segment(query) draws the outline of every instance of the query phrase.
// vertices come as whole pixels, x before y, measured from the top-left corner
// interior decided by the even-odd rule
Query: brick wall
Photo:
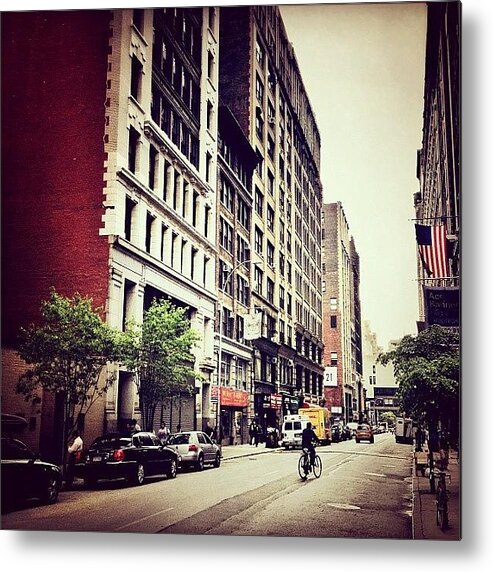
[[[251,83],[250,70],[250,59],[252,51],[250,29],[251,31],[250,12],[249,7],[236,7],[234,8],[221,8],[220,27],[219,74],[220,81],[219,92],[221,102],[228,106],[235,115],[244,133],[248,135],[250,131],[250,87]]]
[[[2,13],[2,183],[2,327],[3,345],[13,346],[19,327],[38,319],[41,298],[45,300],[52,285],[62,294],[71,295],[76,291],[92,297],[96,306],[104,306],[107,298],[108,247],[106,238],[98,235],[103,212],[103,147],[107,57],[110,16],[109,10]]]

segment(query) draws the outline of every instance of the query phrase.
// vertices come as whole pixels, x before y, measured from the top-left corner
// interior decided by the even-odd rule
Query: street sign
[[[210,401],[213,403],[218,403],[219,391],[219,387],[216,385],[211,385],[211,394]]]

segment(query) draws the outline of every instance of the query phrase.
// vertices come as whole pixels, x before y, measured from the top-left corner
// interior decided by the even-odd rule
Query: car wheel
[[[359,443],[361,441],[358,439],[356,439],[356,443]]]
[[[199,455],[198,460],[196,464],[196,468],[198,471],[202,471],[204,468],[204,460],[202,455]]]
[[[221,454],[218,452],[216,455],[215,461],[214,463],[214,467],[218,468],[220,466],[221,462]]]
[[[135,484],[137,485],[141,485],[144,483],[145,475],[145,468],[143,464],[142,463],[138,463],[135,474],[134,479]]]
[[[167,474],[167,477],[171,479],[175,478],[177,474],[177,463],[175,459],[172,459],[171,461],[169,470]]]
[[[372,438],[371,440],[370,438],[370,443],[374,443],[374,438]]]
[[[41,496],[41,501],[45,504],[52,504],[56,502],[58,497],[60,486],[59,480],[54,476],[49,476],[44,489]]]

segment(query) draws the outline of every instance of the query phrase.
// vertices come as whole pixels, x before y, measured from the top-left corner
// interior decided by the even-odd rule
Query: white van
[[[310,420],[306,416],[298,415],[285,415],[283,421],[281,439],[281,445],[286,449],[298,447],[301,447],[302,435],[302,431],[306,428],[307,424]]]

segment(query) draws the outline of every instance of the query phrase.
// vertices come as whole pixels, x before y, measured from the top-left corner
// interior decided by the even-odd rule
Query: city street
[[[3,529],[93,531],[232,535],[291,536],[373,538],[412,538],[411,517],[411,472],[412,454],[410,445],[396,444],[392,434],[376,435],[374,444],[349,441],[318,448],[323,464],[323,475],[317,480],[312,476],[302,483],[297,473],[298,451],[254,449],[263,454],[225,459],[219,469],[207,468],[202,472],[179,473],[175,480],[150,480],[141,487],[131,487],[121,482],[100,482],[96,490],[85,490],[78,482],[73,491],[62,491],[57,504],[50,506],[32,506],[3,515]]]

